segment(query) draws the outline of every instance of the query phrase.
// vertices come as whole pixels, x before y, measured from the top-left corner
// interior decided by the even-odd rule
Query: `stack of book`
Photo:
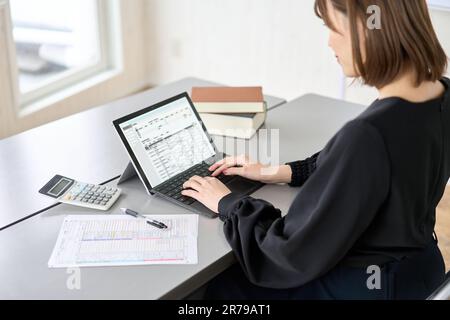
[[[192,90],[192,100],[204,123],[210,134],[246,139],[250,139],[264,123],[266,119],[267,111],[266,104],[264,100],[263,91],[261,87],[194,87]]]

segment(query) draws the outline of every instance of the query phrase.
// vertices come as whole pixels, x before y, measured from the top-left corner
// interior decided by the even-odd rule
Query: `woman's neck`
[[[414,72],[407,72],[402,75],[389,84],[383,87],[378,89],[379,95],[379,99],[382,99],[392,97],[398,97],[409,101],[418,103],[427,101],[435,99],[441,97],[445,91],[445,86],[439,81],[434,82],[426,81],[422,83],[418,86],[415,85],[415,80],[416,78]]]

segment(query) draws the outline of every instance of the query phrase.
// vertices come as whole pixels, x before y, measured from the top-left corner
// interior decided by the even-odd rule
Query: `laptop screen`
[[[156,187],[180,173],[216,155],[214,148],[187,98],[184,96],[179,99],[125,121],[119,124],[120,129],[143,172],[152,187]]]

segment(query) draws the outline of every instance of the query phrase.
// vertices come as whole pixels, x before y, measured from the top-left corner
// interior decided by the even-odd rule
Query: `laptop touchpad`
[[[236,178],[226,184],[229,189],[233,192],[245,194],[246,193],[250,190],[254,188],[258,185],[258,184],[259,183],[248,180],[239,178]]]

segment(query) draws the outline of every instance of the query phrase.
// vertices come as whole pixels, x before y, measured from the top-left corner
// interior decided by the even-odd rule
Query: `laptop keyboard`
[[[194,176],[198,176],[203,177],[211,176],[212,172],[208,170],[210,166],[205,163],[203,163],[195,166],[190,169],[177,177],[172,179],[166,183],[156,188],[157,191],[170,197],[174,199],[182,202],[189,205],[195,202],[196,200],[192,198],[184,196],[181,193],[183,189],[183,184],[187,181]],[[222,174],[216,177],[218,179],[224,183],[230,182],[233,178],[232,176],[226,176]]]

